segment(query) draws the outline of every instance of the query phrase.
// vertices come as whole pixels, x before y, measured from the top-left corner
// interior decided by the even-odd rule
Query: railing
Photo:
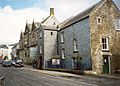
[[[0,86],[5,86],[5,77],[0,77]]]
[[[45,62],[45,67],[48,68],[55,68],[60,69],[58,68],[63,69],[71,69],[80,70],[84,70],[84,67],[82,63],[78,61],[65,60],[61,60],[60,63],[60,64],[53,65],[51,60]]]

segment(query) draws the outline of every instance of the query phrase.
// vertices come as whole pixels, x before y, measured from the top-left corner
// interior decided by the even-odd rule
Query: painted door
[[[104,55],[103,58],[103,73],[109,73],[109,56],[108,55]]]

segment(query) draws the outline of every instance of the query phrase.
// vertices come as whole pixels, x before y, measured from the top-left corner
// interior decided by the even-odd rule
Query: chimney
[[[54,15],[54,8],[50,8],[50,16]]]

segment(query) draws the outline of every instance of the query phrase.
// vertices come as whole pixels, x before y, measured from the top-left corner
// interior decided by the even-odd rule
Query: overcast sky
[[[33,19],[34,19],[35,22],[40,22],[49,15],[49,8],[51,7],[55,8],[55,15],[56,17],[60,22],[68,18],[77,14],[91,6],[100,1],[101,0],[0,0],[0,44],[6,43],[8,44],[17,43],[19,41],[20,33],[20,32],[25,30],[25,26],[26,20],[30,23],[32,23]],[[114,0],[114,1],[117,5],[120,10],[120,0]]]

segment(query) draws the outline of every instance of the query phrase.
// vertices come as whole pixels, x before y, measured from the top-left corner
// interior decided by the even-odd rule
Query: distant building
[[[4,44],[2,45],[0,45],[0,59],[4,59],[7,55],[8,57],[8,46]]]
[[[10,49],[12,49],[11,54],[12,59],[20,59],[18,58],[18,54],[19,44],[17,43],[10,46],[14,46]]]

